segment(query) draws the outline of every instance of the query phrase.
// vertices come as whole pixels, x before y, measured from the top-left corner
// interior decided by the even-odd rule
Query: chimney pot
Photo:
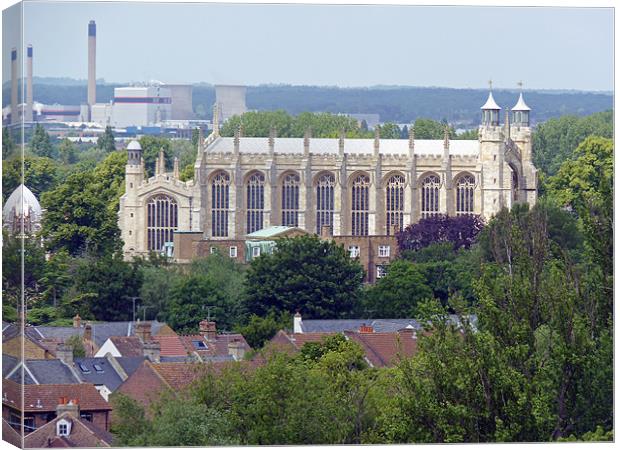
[[[77,313],[73,319],[73,327],[76,328],[80,328],[81,324],[81,317]]]
[[[293,326],[293,332],[296,333],[303,333],[302,322],[302,317],[299,311],[297,311],[294,317]]]
[[[374,328],[371,326],[364,324],[363,323],[360,327],[359,332],[362,333],[374,333]]]

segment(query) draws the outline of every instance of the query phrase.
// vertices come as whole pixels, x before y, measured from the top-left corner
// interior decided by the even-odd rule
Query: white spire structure
[[[529,116],[531,109],[524,101],[523,96],[522,87],[523,83],[519,81],[518,85],[521,89],[518,100],[514,107],[512,109],[512,124],[522,127],[529,127],[530,120]]]
[[[499,126],[499,113],[501,109],[497,104],[494,99],[492,93],[492,82],[493,81],[489,80],[489,95],[487,100],[485,104],[481,107],[482,113],[482,125],[489,126]]]

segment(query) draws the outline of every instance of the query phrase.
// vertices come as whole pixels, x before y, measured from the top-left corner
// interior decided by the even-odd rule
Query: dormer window
[[[68,420],[62,419],[57,422],[57,435],[60,436],[69,436],[71,429],[71,424]]]

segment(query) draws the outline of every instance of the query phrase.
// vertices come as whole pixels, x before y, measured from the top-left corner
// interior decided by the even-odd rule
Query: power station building
[[[125,257],[142,256],[171,247],[193,248],[186,240],[212,241],[242,239],[249,234],[273,226],[288,226],[319,234],[327,227],[334,236],[360,237],[378,235],[388,236],[408,225],[435,214],[479,214],[487,220],[501,209],[519,202],[534,204],[536,200],[536,170],[532,162],[532,135],[530,125],[530,111],[521,94],[512,111],[512,118],[500,124],[501,109],[490,94],[482,109],[482,122],[477,140],[450,140],[447,134],[443,140],[417,140],[413,128],[408,139],[380,139],[377,131],[374,139],[313,138],[308,130],[304,138],[278,138],[276,130],[272,130],[268,138],[243,137],[238,130],[233,138],[220,136],[217,107],[214,113],[214,129],[207,139],[200,139],[193,180],[185,182],[179,179],[178,163],[168,172],[162,154],[156,164],[155,176],[145,179],[142,152],[137,141],[129,144],[125,194],[120,199],[119,221]]]
[[[216,85],[215,87],[217,111],[219,111],[219,115],[218,119],[221,124],[226,121],[231,117],[235,115],[241,115],[247,111],[246,100],[246,87],[241,85]]]

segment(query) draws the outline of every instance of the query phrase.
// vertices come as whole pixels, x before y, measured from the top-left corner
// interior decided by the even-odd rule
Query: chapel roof
[[[3,220],[6,224],[12,222],[15,215],[22,216],[24,211],[28,214],[32,214],[31,220],[38,222],[42,216],[42,209],[37,199],[30,189],[23,184],[20,184],[11,194],[5,203],[3,210]]]

